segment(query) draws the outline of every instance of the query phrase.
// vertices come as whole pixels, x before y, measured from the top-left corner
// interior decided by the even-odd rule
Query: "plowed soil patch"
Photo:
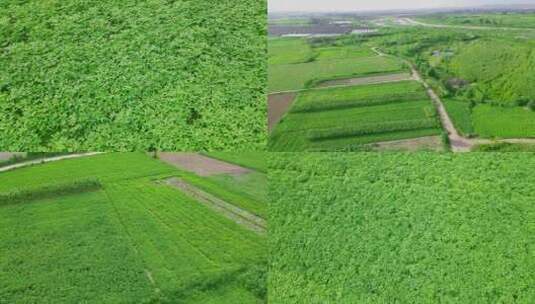
[[[208,176],[220,174],[234,174],[236,175],[249,173],[252,170],[214,159],[195,153],[179,153],[161,152],[163,153],[158,153],[159,159],[180,169],[192,172],[200,176]]]
[[[296,93],[281,93],[277,94],[272,94],[268,96],[268,128],[271,132],[273,129],[282,118],[289,109],[293,103],[296,97]]]

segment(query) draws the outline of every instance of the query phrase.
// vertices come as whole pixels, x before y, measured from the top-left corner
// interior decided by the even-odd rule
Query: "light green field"
[[[531,13],[508,13],[506,14],[470,14],[448,15],[441,15],[421,17],[417,18],[420,21],[429,23],[453,25],[473,26],[496,27],[502,27],[535,28],[535,14]]]
[[[313,59],[315,55],[310,46],[305,39],[297,38],[274,38],[268,40],[268,65],[290,64],[307,62]]]
[[[453,99],[444,99],[443,102],[450,117],[452,119],[456,129],[462,134],[466,136],[475,133],[472,120],[472,115],[469,103],[465,101],[461,101]]]
[[[238,225],[175,188],[158,181],[162,178],[171,175],[191,179],[187,174],[140,153],[123,154],[108,154],[33,166],[0,174],[0,195],[25,189],[34,190],[50,184],[59,185],[86,178],[94,178],[100,181],[102,187],[67,195],[50,193],[47,199],[23,200],[0,205],[0,246],[3,250],[0,262],[0,298],[7,303],[85,303],[265,303],[265,238]],[[212,183],[209,192],[217,196],[224,191],[238,193],[230,189],[216,189],[227,187],[238,189],[239,181],[215,183],[198,178],[197,183]]]
[[[512,138],[531,137],[535,137],[535,112],[523,108],[517,107],[510,108],[485,105],[479,105],[474,108],[472,117],[475,131],[479,136],[484,137]]]
[[[362,76],[377,74],[403,71],[405,68],[401,62],[390,57],[382,57],[377,56],[373,57],[365,57],[357,59],[351,58],[316,61],[307,63],[272,65],[268,65],[268,90],[270,93],[290,90],[297,90],[306,88],[317,82],[324,80]]]

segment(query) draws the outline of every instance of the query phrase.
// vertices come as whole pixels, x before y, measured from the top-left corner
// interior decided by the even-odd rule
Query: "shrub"
[[[527,105],[528,109],[532,110],[530,111],[535,111],[535,101],[530,101]]]

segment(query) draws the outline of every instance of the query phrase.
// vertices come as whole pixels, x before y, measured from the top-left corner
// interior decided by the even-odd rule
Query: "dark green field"
[[[270,229],[269,246],[271,254],[268,290],[270,303],[530,303],[535,297],[534,251],[535,247],[535,153],[471,153],[465,154],[401,153],[295,153],[274,155],[270,163]]]
[[[247,0],[237,3],[230,1],[181,1],[169,0],[137,1],[80,1],[0,0],[0,151],[72,151],[223,150],[258,150],[264,147],[266,140],[265,74],[266,38],[265,1]]]

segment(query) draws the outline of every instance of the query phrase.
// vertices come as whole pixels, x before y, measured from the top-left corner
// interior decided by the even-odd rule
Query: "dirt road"
[[[47,158],[40,159],[24,162],[23,162],[0,168],[0,172],[3,172],[12,170],[24,167],[38,164],[51,162],[63,160],[68,159],[84,157],[100,154],[104,153],[102,152],[93,152],[91,153],[86,153],[72,154],[66,155]]]
[[[159,152],[158,155],[159,159],[180,169],[192,172],[200,176],[209,176],[219,174],[232,174],[237,175],[251,172],[252,170],[228,163],[208,157],[202,155],[197,153],[175,152]]]
[[[230,219],[238,224],[258,233],[262,234],[266,232],[267,224],[265,220],[255,215],[232,204],[226,202],[213,195],[202,190],[194,186],[179,178],[174,177],[164,181],[169,185],[177,188],[186,194],[197,200],[199,202]]]

